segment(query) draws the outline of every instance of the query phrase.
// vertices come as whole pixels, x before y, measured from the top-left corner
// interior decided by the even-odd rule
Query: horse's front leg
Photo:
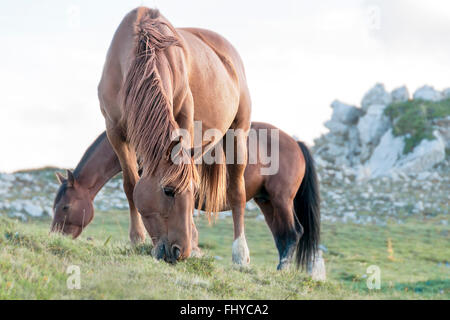
[[[250,262],[250,256],[244,229],[244,220],[246,197],[244,173],[247,162],[247,133],[242,130],[236,130],[233,141],[234,141],[234,155],[233,163],[229,163],[227,159],[227,167],[229,179],[227,189],[227,198],[232,212],[234,231],[234,239],[232,247],[232,259],[233,263],[244,266],[248,265]],[[228,149],[232,147],[228,145]],[[227,148],[225,143],[225,150]]]
[[[121,127],[114,125],[107,125],[107,132],[108,138],[120,162],[123,174],[123,187],[128,200],[130,212],[130,223],[129,236],[132,243],[141,243],[145,241],[145,228],[140,215],[134,204],[133,195],[134,188],[139,178],[137,167],[136,155],[124,138],[124,137]]]

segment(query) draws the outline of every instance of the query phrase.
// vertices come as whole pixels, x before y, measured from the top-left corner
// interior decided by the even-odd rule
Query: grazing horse
[[[288,266],[296,247],[297,255],[297,264],[304,265],[309,262],[317,249],[320,231],[320,213],[318,185],[313,160],[306,146],[301,142],[296,142],[288,135],[280,130],[279,139],[279,171],[274,175],[261,175],[261,156],[257,157],[258,163],[247,165],[245,171],[246,200],[254,199],[262,211],[273,235],[279,254],[279,260],[278,270]],[[73,173],[68,171],[68,179],[57,173],[58,179],[61,184],[56,196],[54,206],[55,211],[53,224],[65,222],[62,232],[71,235],[75,238],[79,236],[83,229],[92,221],[94,214],[92,202],[95,196],[107,181],[121,171],[120,163],[106,136],[103,132],[88,149]],[[269,124],[253,122],[251,129],[266,129],[269,137],[269,130],[277,129]],[[193,223],[193,238],[192,245],[198,252],[197,241],[197,232]],[[266,146],[262,145],[267,150],[258,149],[259,155],[271,153],[271,143]],[[158,238],[150,232],[154,244],[158,243]],[[223,210],[229,209],[224,206]]]
[[[217,212],[227,199],[233,212],[234,228],[233,259],[235,263],[245,265],[250,261],[244,230],[245,195],[244,174],[247,153],[246,139],[250,124],[251,103],[242,61],[237,52],[227,40],[212,31],[190,28],[175,28],[156,10],[139,6],[125,16],[115,33],[108,51],[98,91],[101,109],[105,119],[107,136],[119,160],[123,172],[124,188],[130,206],[130,237],[133,242],[143,241],[145,237],[144,226],[151,235],[156,229],[158,233],[157,256],[169,261],[174,261],[188,257],[191,250],[192,218],[195,202],[195,189],[208,212]],[[223,136],[232,130],[238,132],[233,137],[235,153],[233,161],[197,165],[197,160],[221,142]],[[194,121],[202,121],[202,133],[194,133]],[[203,141],[207,129],[214,129],[216,134]],[[136,163],[138,159],[143,172],[139,179]],[[243,161],[238,161],[238,155],[244,155]],[[181,130],[189,135],[180,135]],[[221,147],[221,158],[225,154]],[[226,177],[228,171],[228,183]]]

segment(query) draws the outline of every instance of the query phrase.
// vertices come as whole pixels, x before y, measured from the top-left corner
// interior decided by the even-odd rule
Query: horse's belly
[[[197,92],[193,92],[194,102],[194,121],[201,121],[203,131],[213,128],[219,130],[224,134],[230,127],[235,119],[239,106],[239,97],[234,87],[230,84],[226,85],[212,84],[210,89],[205,88],[202,90]]]

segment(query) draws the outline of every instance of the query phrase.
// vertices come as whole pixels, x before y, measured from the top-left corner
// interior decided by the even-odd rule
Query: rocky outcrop
[[[393,126],[397,119],[390,119],[386,113],[386,108],[392,103],[407,103],[414,100],[436,102],[446,99],[450,99],[450,88],[440,92],[429,86],[424,86],[415,91],[411,101],[408,89],[404,86],[395,89],[390,93],[386,91],[383,84],[378,83],[365,94],[361,102],[361,107],[352,106],[336,100],[331,105],[333,112],[330,120],[324,123],[330,131],[316,140],[313,149],[319,165],[329,165],[354,171],[358,179],[369,179],[400,172],[407,173],[411,171],[419,172],[427,170],[446,158],[446,150],[450,145],[450,116],[433,120],[431,124],[433,134],[419,143],[409,152],[405,152],[405,141],[410,136],[394,134]]]
[[[361,106],[362,110],[367,111],[368,108],[372,105],[388,105],[392,102],[392,98],[390,94],[386,91],[383,84],[377,83],[376,85],[365,94],[361,102]]]
[[[434,89],[433,87],[425,85],[426,86],[420,87],[422,88],[417,89],[413,96],[414,99],[419,100],[430,101],[434,101],[434,102],[442,100],[445,96],[443,92],[440,92]]]

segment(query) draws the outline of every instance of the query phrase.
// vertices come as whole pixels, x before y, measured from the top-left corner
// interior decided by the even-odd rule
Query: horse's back
[[[241,116],[240,113],[245,113],[246,122],[250,123],[250,115],[251,107],[249,91],[247,85],[243,63],[237,51],[229,41],[217,33],[209,30],[197,28],[178,28],[177,31],[184,40],[189,53],[190,59],[189,63],[192,76],[189,81],[196,84],[192,87],[194,98],[197,94],[196,107],[200,104],[206,104],[203,106],[199,106],[210,110],[211,106],[216,109],[218,117],[223,110],[230,110],[235,109],[236,116]],[[215,100],[219,105],[213,106],[208,105],[213,99],[204,95],[206,92],[208,96],[215,97],[223,97]],[[220,105],[222,101],[224,104]]]
[[[260,157],[262,154],[269,155],[272,159],[277,156],[275,147],[271,138],[271,130],[278,130],[278,154],[279,164],[278,171],[272,175],[261,176],[260,171],[262,165],[259,160],[257,164],[248,164],[248,171],[253,171],[253,174],[260,176],[259,180],[263,181],[264,187],[274,193],[281,193],[284,197],[287,193],[288,195],[294,197],[300,185],[305,173],[305,160],[301,150],[294,138],[278,128],[268,123],[256,122],[252,122],[251,129],[256,131],[258,135],[261,129],[267,130],[267,144],[259,146],[266,150],[258,150]]]

